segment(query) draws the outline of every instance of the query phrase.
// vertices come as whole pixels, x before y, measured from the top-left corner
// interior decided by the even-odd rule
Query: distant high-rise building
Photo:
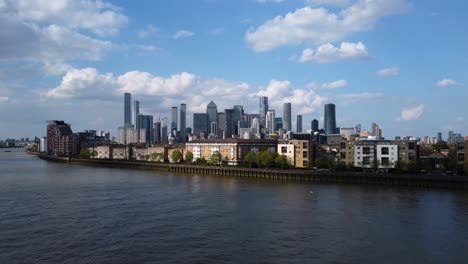
[[[177,107],[172,107],[171,114],[171,134],[175,129],[177,132],[178,116],[178,111]]]
[[[373,122],[371,127],[372,133],[372,135],[378,138],[382,137],[381,136],[381,130],[378,124],[374,123]]]
[[[134,127],[138,127],[137,123],[138,119],[138,115],[140,114],[139,109],[140,104],[138,100],[135,100],[134,102],[133,119],[133,124],[136,126]]]
[[[161,137],[161,121],[158,120],[158,121],[154,123],[154,142],[162,142]]]
[[[296,132],[302,132],[302,115],[297,115],[296,118]]]
[[[442,132],[438,132],[437,135],[437,141],[438,143],[443,141],[442,134]]]
[[[325,104],[324,121],[324,127],[325,133],[326,135],[335,134],[336,132],[336,114],[335,105],[333,104]]]
[[[209,124],[213,123],[214,122],[218,122],[217,117],[218,109],[217,111],[217,106],[212,100],[207,106],[206,112],[208,115],[208,120]]]
[[[266,116],[266,122],[265,126],[267,134],[268,133],[274,133],[275,129],[275,111],[273,110],[268,110]]]
[[[284,129],[283,126],[284,128],[283,122],[283,118],[279,117],[275,117],[275,126],[274,131],[281,131],[279,130]]]
[[[282,118],[283,125],[283,129],[285,129],[287,131],[291,131],[292,126],[291,125],[291,103],[288,102],[283,104],[283,120]]]
[[[453,144],[453,142],[454,132],[452,131],[448,131],[448,136],[447,143],[452,144]]]
[[[243,106],[241,105],[234,105],[233,109],[234,111],[232,118],[232,123],[233,121],[234,127],[233,134],[238,135],[239,135],[239,127],[238,122],[243,119],[244,113]]]
[[[314,131],[319,131],[319,121],[317,119],[313,119],[311,122],[311,130]]]
[[[361,124],[357,124],[355,128],[355,132],[358,134],[362,133],[361,132]]]
[[[252,120],[252,126],[251,124],[252,133],[258,138],[260,135],[260,122],[258,117],[254,117]]]
[[[130,125],[132,124],[132,120],[131,119],[132,117],[131,112],[132,114],[131,107],[131,94],[129,93],[124,93],[124,125]]]
[[[223,122],[225,125],[224,130],[225,134],[225,138],[232,138],[235,133],[235,126],[234,119],[235,110],[233,109],[225,109],[225,111],[224,115],[225,121]]]
[[[168,144],[168,120],[165,116],[162,120],[161,127],[161,140],[163,143],[164,144]]]
[[[217,128],[218,132],[217,134],[218,138],[223,138],[223,139],[228,136],[226,134],[227,125],[226,120],[226,116],[225,112],[221,112],[217,113],[217,120],[218,120],[217,124]]]
[[[217,122],[212,122],[211,124],[210,133],[211,131],[210,135],[213,136],[218,137],[218,126]]]
[[[259,99],[259,118],[260,123],[264,128],[266,124],[266,114],[269,108],[268,103],[268,97],[264,96],[260,96]]]
[[[185,105],[184,103],[180,105],[180,142],[185,143],[186,141],[186,103]]]
[[[209,134],[211,132],[209,128],[208,114],[206,113],[194,113],[193,116],[193,132],[198,138],[202,138],[202,134],[205,136]]]
[[[153,126],[154,126],[153,121],[153,116],[151,115],[147,115],[139,114],[138,117],[138,122],[140,125],[139,132],[135,131],[136,134],[137,132],[140,136],[143,135],[147,138],[141,138],[140,137],[139,142],[143,142],[150,143],[154,141],[154,137]],[[144,135],[143,133],[142,135],[141,131],[145,131]]]

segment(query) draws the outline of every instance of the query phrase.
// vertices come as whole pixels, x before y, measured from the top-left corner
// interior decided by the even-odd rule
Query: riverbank
[[[56,162],[63,162],[73,164],[121,168],[155,170],[179,173],[229,176],[236,177],[261,178],[275,180],[288,180],[321,183],[360,184],[388,185],[433,188],[440,188],[464,190],[468,190],[468,178],[463,176],[422,175],[407,174],[374,173],[352,172],[318,171],[290,169],[287,170],[231,167],[213,166],[202,166],[186,164],[175,164],[135,161],[113,160],[101,160],[59,157],[52,156],[36,153],[29,154],[35,154],[40,158],[44,160]]]

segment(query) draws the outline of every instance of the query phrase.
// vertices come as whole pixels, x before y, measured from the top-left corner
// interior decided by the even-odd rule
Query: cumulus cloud
[[[319,46],[315,52],[313,49],[305,49],[302,54],[298,60],[298,62],[303,63],[309,61],[315,61],[321,63],[328,63],[335,62],[341,60],[349,60],[364,59],[368,57],[368,52],[366,46],[362,42],[354,43],[342,42],[339,48],[329,43]]]
[[[456,87],[463,86],[463,84],[456,81],[448,78],[444,78],[436,83],[436,86],[441,87]]]
[[[180,30],[176,32],[173,36],[174,39],[187,38],[194,36],[195,33],[191,31],[185,30]]]
[[[145,27],[146,28],[140,29],[137,33],[138,37],[143,38],[148,37],[148,36],[153,34],[157,32],[157,28],[154,26],[150,24]]]
[[[117,88],[117,83],[112,73],[103,74],[99,74],[95,68],[85,68],[83,69],[73,69],[68,71],[63,78],[61,84],[45,94],[46,98],[53,98],[57,99],[62,98],[71,99],[69,98],[84,99],[105,99],[114,96]]]
[[[348,6],[353,2],[350,0],[305,0],[305,3],[308,4],[317,6],[321,5],[325,5],[337,7],[344,7]]]
[[[385,77],[398,76],[400,73],[400,68],[396,67],[391,67],[393,68],[388,68],[382,69],[377,72],[377,75],[381,77]]]
[[[420,118],[422,115],[424,111],[424,106],[425,105],[421,104],[420,105],[412,107],[404,108],[402,109],[401,114],[399,118],[399,120],[408,121],[416,120]]]
[[[321,86],[325,89],[338,89],[343,88],[348,86],[348,84],[346,80],[339,80],[329,83],[325,83]]]
[[[311,43],[317,45],[340,41],[352,34],[371,30],[380,19],[384,17],[402,13],[409,8],[410,4],[405,0],[377,0],[373,1],[365,0],[358,0],[356,3],[336,13],[329,12],[326,8],[315,8],[308,6],[298,9],[283,16],[278,16],[267,21],[259,27],[250,29],[246,34],[245,38],[256,52],[265,52],[286,45],[296,45],[304,43]]]
[[[120,87],[119,90],[121,93],[128,92],[143,95],[156,96],[175,95],[181,93],[186,89],[193,86],[197,81],[198,77],[192,74],[185,72],[173,75],[167,78],[155,76],[147,72],[135,71],[130,71],[117,78],[117,81]]]

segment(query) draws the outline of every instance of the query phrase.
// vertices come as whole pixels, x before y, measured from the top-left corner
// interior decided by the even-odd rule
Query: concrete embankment
[[[320,171],[289,169],[266,169],[213,166],[203,166],[183,164],[173,164],[138,161],[110,160],[100,160],[57,157],[40,154],[40,158],[46,160],[76,164],[108,167],[138,169],[156,170],[180,173],[195,174],[218,175],[238,177],[261,178],[265,179],[302,181],[318,183],[364,184],[385,185],[406,186],[468,190],[468,177],[460,176],[427,175],[407,174],[368,173],[356,172],[342,172]]]

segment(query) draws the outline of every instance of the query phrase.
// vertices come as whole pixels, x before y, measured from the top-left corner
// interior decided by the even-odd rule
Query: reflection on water
[[[26,155],[19,149],[10,153],[0,152],[0,263],[274,263],[465,263],[468,244],[465,239],[468,235],[468,197],[466,193],[452,191],[349,185],[326,185],[214,176],[184,175],[159,172],[91,167],[46,162]]]

